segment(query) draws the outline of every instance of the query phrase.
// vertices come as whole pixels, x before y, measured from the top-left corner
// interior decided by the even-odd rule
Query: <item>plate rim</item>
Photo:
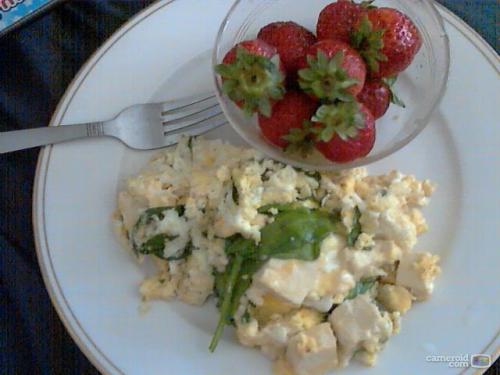
[[[46,232],[45,205],[46,178],[53,146],[51,145],[43,148],[39,153],[34,180],[32,207],[32,221],[37,259],[44,283],[52,304],[65,328],[78,347],[91,363],[103,374],[125,374],[96,344],[82,326],[70,306],[63,292],[55,274],[49,249]],[[138,13],[120,27],[89,57],[68,86],[64,94],[61,98],[51,118],[49,126],[61,126],[60,123],[79,88],[95,66],[111,47],[136,26],[158,11],[178,0],[163,0],[149,6]],[[500,74],[500,57],[489,43],[475,30],[446,7],[436,3],[437,8],[446,22],[457,29],[483,56],[490,64],[496,72]],[[492,365],[500,356],[500,349],[494,349],[500,345],[500,329],[481,353],[492,355]],[[470,368],[459,372],[463,374],[470,372]],[[44,259],[48,256],[49,269]]]

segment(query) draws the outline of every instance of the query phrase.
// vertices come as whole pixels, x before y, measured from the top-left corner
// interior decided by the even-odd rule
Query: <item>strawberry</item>
[[[317,142],[315,146],[327,159],[339,163],[343,163],[350,162],[367,155],[372,149],[374,145],[376,133],[375,126],[375,120],[372,114],[363,104],[355,102],[325,105],[321,106],[313,118]]]
[[[385,83],[380,80],[370,80],[366,82],[364,87],[360,94],[358,94],[357,98],[359,102],[364,104],[373,115],[377,119],[381,118],[387,111],[389,107],[391,99],[391,92],[389,87]]]
[[[274,57],[277,53],[277,49],[262,41],[257,39],[255,40],[249,40],[241,42],[232,48],[225,56],[223,60],[223,64],[233,64],[237,59],[237,52],[239,48],[245,49],[247,53],[258,56],[266,57],[270,59]]]
[[[308,48],[316,42],[316,38],[314,34],[305,28],[293,22],[275,22],[266,26],[259,31],[257,38],[264,41],[270,45],[276,48],[287,73],[287,77],[291,80],[296,79],[298,69],[307,52]]]
[[[223,63],[216,66],[215,70],[222,77],[223,83],[223,92],[233,101],[238,104],[249,117],[255,112],[258,112],[265,116],[270,116],[271,112],[272,102],[282,98],[285,90],[284,86],[285,76],[284,68],[280,61],[276,48],[269,45],[263,41],[259,40],[248,40],[240,43],[227,53],[223,60]]]
[[[352,36],[352,43],[365,60],[370,70],[371,77],[377,78],[394,76],[405,70],[412,62],[422,45],[422,38],[420,33],[415,24],[406,15],[395,9],[389,8],[374,8],[368,10],[365,16],[361,17]]]
[[[292,90],[287,92],[282,100],[278,101],[273,105],[271,117],[259,116],[259,126],[265,138],[275,145],[282,148],[287,147],[289,143],[286,139],[286,135],[290,133],[292,129],[300,129],[303,125],[304,121],[309,121],[314,114],[318,106],[316,102],[307,95],[301,92]]]
[[[364,85],[366,76],[366,67],[363,60],[359,54],[347,44],[343,42],[332,40],[323,40],[310,47],[306,57],[302,63],[303,69],[299,70],[299,84],[302,90],[309,94],[313,97],[322,100],[333,101],[337,99],[345,101],[351,101],[362,89]]]
[[[361,93],[357,97],[358,101],[364,104],[374,116],[376,120],[380,118],[387,112],[391,102],[392,103],[406,109],[405,103],[398,97],[393,89],[394,84],[397,80],[397,76],[381,79],[383,80],[368,80],[365,85]]]
[[[346,43],[350,43],[351,34],[355,26],[358,22],[362,15],[366,14],[366,8],[349,0],[340,0],[329,5],[322,10],[319,17],[317,25],[317,34],[318,40],[333,39],[339,40]]]

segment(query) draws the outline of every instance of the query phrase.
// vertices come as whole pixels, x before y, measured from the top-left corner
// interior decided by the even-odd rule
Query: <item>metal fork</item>
[[[131,148],[141,150],[156,149],[176,144],[182,135],[196,136],[225,124],[227,121],[218,104],[216,96],[211,95],[204,95],[178,100],[154,104],[134,105],[124,110],[113,119],[106,121],[51,127],[47,127],[7,132],[0,133],[0,154],[23,149],[69,141],[83,138],[107,136],[117,138]]]

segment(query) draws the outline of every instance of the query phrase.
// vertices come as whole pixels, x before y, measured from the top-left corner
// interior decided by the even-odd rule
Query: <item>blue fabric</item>
[[[38,150],[28,150],[0,156],[0,374],[93,374],[97,372],[80,352],[66,332],[52,307],[41,277],[35,255],[31,216],[32,185]],[[82,1],[74,0],[57,6],[36,20],[0,38],[0,131],[46,126],[67,85],[91,53],[120,25],[153,1]],[[498,50],[496,15],[498,8],[495,0],[468,1],[462,0],[441,0],[445,4],[473,26]]]

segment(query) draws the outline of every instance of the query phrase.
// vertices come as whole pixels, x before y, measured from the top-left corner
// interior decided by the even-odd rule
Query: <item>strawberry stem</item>
[[[345,54],[341,51],[337,52],[330,60],[322,50],[317,50],[317,57],[307,56],[308,68],[303,69],[298,72],[299,78],[299,84],[302,90],[311,95],[321,100],[331,101],[340,100],[348,102],[354,100],[353,96],[345,90],[358,83],[358,80],[349,77],[349,76],[342,66]]]
[[[289,143],[285,149],[286,152],[293,153],[298,153],[304,157],[306,157],[310,154],[314,147],[313,134],[311,130],[312,123],[308,120],[306,120],[301,128],[294,128],[290,130],[288,134],[281,138]]]
[[[352,33],[351,38],[351,43],[355,49],[357,49],[365,61],[369,69],[373,72],[378,72],[380,67],[379,62],[385,62],[388,60],[386,55],[381,52],[384,46],[383,37],[386,29],[374,30],[372,22],[371,22],[366,14],[362,18],[357,30]]]
[[[271,116],[272,101],[278,100],[282,99],[285,91],[284,83],[285,79],[284,75],[280,70],[280,63],[278,54],[272,58],[264,57],[249,53],[246,49],[240,47],[237,49],[235,61],[229,64],[220,64],[215,67],[216,72],[223,78],[223,92],[233,101],[239,104],[247,116],[253,115],[253,113],[258,112],[267,117]]]
[[[398,78],[398,76],[391,76],[393,77],[388,77],[381,80],[388,86],[390,93],[390,99],[391,103],[392,103],[403,108],[406,108],[406,105],[403,100],[399,98],[395,91],[393,86],[396,82]]]
[[[340,102],[336,104],[322,105],[313,117],[312,121],[321,126],[312,128],[312,130],[316,135],[318,140],[324,142],[328,142],[337,134],[341,139],[346,140],[350,138],[355,138],[358,134],[358,130],[364,128],[365,124],[364,116],[356,102],[344,103]]]

